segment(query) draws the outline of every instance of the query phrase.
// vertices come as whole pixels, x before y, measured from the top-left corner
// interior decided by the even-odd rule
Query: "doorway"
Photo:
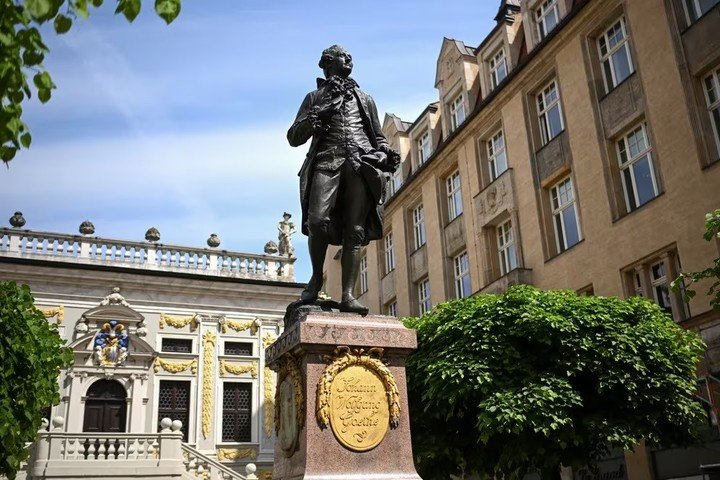
[[[127,393],[124,387],[116,380],[104,380],[97,381],[91,385],[87,393],[87,398],[85,403],[83,432],[113,432],[118,433],[126,431],[127,397]]]

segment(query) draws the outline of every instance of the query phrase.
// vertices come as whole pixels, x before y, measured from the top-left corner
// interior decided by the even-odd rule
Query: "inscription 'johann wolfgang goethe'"
[[[382,381],[373,370],[359,365],[353,365],[339,372],[333,379],[330,390],[330,425],[339,442],[346,447],[356,451],[367,451],[377,446],[384,438],[388,430],[390,413],[385,388]]]

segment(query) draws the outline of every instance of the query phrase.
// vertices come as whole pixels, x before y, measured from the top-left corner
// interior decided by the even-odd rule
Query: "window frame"
[[[508,218],[496,227],[496,236],[500,270],[500,275],[505,276],[513,270],[517,268],[519,264],[517,256],[517,251],[515,247],[515,238],[512,219]],[[512,258],[514,258],[514,266],[512,266],[510,251],[512,250]]]
[[[699,0],[682,0],[683,9],[685,14],[688,25],[688,27],[696,22],[711,10],[717,6],[720,1],[716,1],[714,5],[709,8],[706,12],[702,12]],[[690,3],[692,3],[693,11],[690,11]]]
[[[466,249],[465,250],[453,258],[453,268],[455,291],[455,295],[457,299],[464,298],[472,294],[472,287],[471,282],[469,257]],[[467,286],[465,283],[467,280]]]
[[[653,150],[648,131],[647,125],[644,121],[629,130],[615,142],[616,153],[627,213],[633,212],[659,195],[659,186],[657,181],[653,156]],[[650,172],[654,196],[643,203],[640,203],[635,172],[633,166],[645,158],[647,158],[648,165]],[[638,132],[642,133],[645,144],[645,149],[641,151],[632,158],[630,148],[630,137]],[[629,170],[630,180],[630,186],[632,189],[634,208],[632,208],[625,172]],[[623,164],[623,152],[625,152],[626,162]]]
[[[488,166],[491,182],[495,180],[509,168],[507,159],[507,155],[503,129],[502,127],[485,142],[486,153],[488,158]],[[502,156],[504,160],[504,168],[502,171],[498,171],[498,164],[497,159]],[[495,143],[497,138],[502,139],[502,145],[500,149],[497,149]]]
[[[507,58],[505,54],[505,50],[502,46],[488,61],[488,65],[490,76],[491,90],[494,90],[507,76],[509,72],[508,71]],[[498,74],[501,70],[501,66],[504,71],[504,75],[500,79]]]
[[[464,98],[462,93],[460,93],[451,101],[449,106],[450,114],[451,125],[450,132],[455,131],[465,120],[467,118],[465,110]],[[459,118],[458,112],[462,112],[462,119]]]
[[[385,236],[383,242],[384,264],[385,269],[384,271],[386,275],[390,273],[395,270],[395,264],[394,247],[393,234],[390,230]]]
[[[553,227],[555,234],[555,241],[558,254],[562,253],[578,243],[582,240],[582,229],[580,223],[579,213],[577,205],[577,201],[573,178],[569,175],[554,183],[549,192]],[[568,246],[565,222],[563,212],[571,207],[574,209],[575,221],[576,221],[578,242]],[[572,200],[561,204],[560,201],[561,196],[559,187],[567,182],[570,182],[570,190],[572,193]],[[560,218],[560,226],[562,232],[558,231],[558,225],[556,218]],[[558,199],[556,208],[554,198]],[[557,196],[552,195],[557,190]]]
[[[557,78],[554,78],[544,85],[535,96],[540,132],[541,145],[544,146],[557,137],[565,130],[561,100]],[[548,114],[556,105],[558,109],[558,115],[560,123],[560,130],[552,136],[550,136],[551,126],[550,122],[548,118]],[[547,98],[554,88],[555,98],[547,103]]]
[[[368,267],[368,263],[367,254],[364,254],[361,258],[359,264],[359,291],[360,295],[364,294],[368,291],[369,285]]]
[[[448,222],[451,222],[462,214],[464,210],[462,198],[462,187],[460,174],[458,168],[451,173],[451,174],[446,177],[445,181],[448,210]]]
[[[420,137],[417,141],[418,163],[418,167],[426,163],[428,159],[432,153],[431,148],[430,133],[427,129]]]
[[[606,94],[611,91],[635,72],[635,67],[630,45],[629,36],[625,16],[621,15],[618,19],[612,22],[603,32],[596,41],[605,90]],[[618,80],[614,62],[612,61],[613,55],[622,48],[625,48],[629,66],[629,72],[627,76],[621,80]],[[613,47],[610,47],[610,37],[608,34],[619,22],[623,37],[623,41],[617,44]],[[604,66],[607,61],[610,69],[610,79],[607,78],[606,71]],[[603,41],[605,45],[606,53],[602,54],[603,45]],[[609,84],[608,80],[612,81],[612,85]]]
[[[421,203],[412,209],[412,215],[414,239],[415,252],[425,245],[427,241],[424,218],[424,205]]]
[[[550,32],[554,30],[560,22],[560,13],[558,4],[558,0],[544,0],[535,10],[535,23],[539,41],[544,40]],[[554,12],[555,18],[555,24],[548,30],[545,22],[551,11]]]
[[[397,309],[397,301],[395,300],[391,300],[393,301],[388,302],[385,307],[385,314],[390,316],[397,317],[398,310]]]
[[[710,118],[711,127],[713,134],[716,150],[716,159],[720,157],[720,65],[712,69],[710,73],[704,76],[702,83],[703,95],[706,103],[706,107]],[[712,101],[710,94],[711,89],[714,91],[715,101]],[[712,84],[712,88],[708,88],[708,79]],[[717,121],[713,114],[717,113]]]
[[[419,310],[419,314],[422,315],[427,312],[432,308],[430,294],[430,287],[429,278],[425,277],[417,283],[418,305]]]

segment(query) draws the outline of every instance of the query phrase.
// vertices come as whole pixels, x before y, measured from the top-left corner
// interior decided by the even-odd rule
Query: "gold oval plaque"
[[[353,365],[342,370],[333,378],[330,388],[330,423],[332,430],[339,442],[347,448],[356,451],[367,451],[377,446],[384,438],[388,430],[390,415],[388,401],[383,381],[373,370],[361,365]]]

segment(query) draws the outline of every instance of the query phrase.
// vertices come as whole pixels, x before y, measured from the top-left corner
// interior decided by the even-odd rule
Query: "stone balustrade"
[[[39,259],[50,261],[104,265],[160,271],[179,272],[215,276],[294,282],[294,257],[265,254],[251,254],[206,248],[195,248],[161,244],[157,243],[125,241],[80,235],[73,235],[8,228],[0,228],[0,256]]]
[[[46,421],[40,430],[28,461],[30,477],[48,479],[61,478],[65,480],[82,479],[101,479],[110,475],[116,478],[132,478],[177,479],[198,477],[208,480],[257,480],[255,464],[248,464],[245,468],[246,472],[244,476],[189,446],[182,443],[182,422],[165,418],[160,421],[160,433],[72,433],[63,431],[64,419],[57,416],[53,421],[53,428],[48,432]]]

